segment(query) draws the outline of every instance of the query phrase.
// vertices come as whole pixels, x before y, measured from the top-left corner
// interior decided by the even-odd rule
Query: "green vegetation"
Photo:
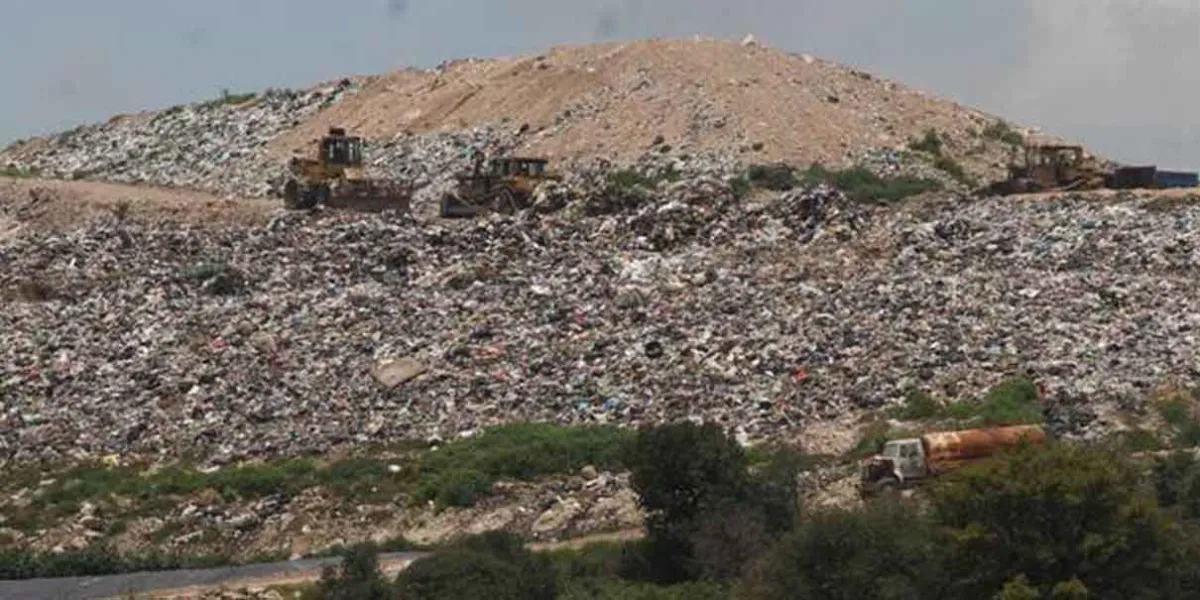
[[[942,151],[944,143],[939,133],[935,129],[930,129],[925,132],[924,137],[919,140],[910,140],[909,147],[913,150],[924,152],[937,156],[942,156]]]
[[[1002,382],[990,389],[982,399],[971,399],[948,405],[943,405],[919,390],[910,391],[903,405],[887,411],[888,416],[904,421],[935,420],[950,420],[958,427],[1001,426],[1042,423],[1044,419],[1037,386],[1026,378],[1014,378]]]
[[[1200,459],[1181,453],[1144,466],[1102,447],[1053,442],[1022,448],[964,467],[928,485],[925,504],[901,498],[878,498],[859,510],[829,509],[799,511],[791,468],[769,476],[747,453],[715,427],[684,423],[641,429],[626,451],[636,490],[650,517],[647,539],[625,543],[609,543],[539,556],[526,551],[516,538],[501,533],[464,538],[411,565],[392,585],[380,579],[369,550],[352,553],[344,570],[330,571],[322,584],[308,592],[307,598],[429,598],[698,599],[779,600],[798,597],[817,600],[910,600],[969,598],[1012,600],[1099,599],[1170,599],[1188,597],[1200,582]],[[991,391],[997,403],[1027,394],[1024,384],[1015,381]]]
[[[956,180],[964,185],[973,186],[975,182],[973,178],[967,173],[960,163],[948,156],[938,156],[934,162],[934,167],[946,173]]]
[[[983,130],[983,136],[1013,146],[1021,146],[1024,141],[1022,135],[1011,129],[1007,122],[1001,120],[991,124]]]
[[[801,181],[805,187],[810,187],[823,183],[836,187],[854,201],[866,203],[892,203],[918,194],[943,189],[938,181],[907,176],[883,179],[863,167],[854,167],[842,170],[828,170],[820,164],[815,164],[802,174]]]
[[[747,171],[746,179],[750,185],[757,188],[775,191],[787,191],[795,188],[799,183],[794,168],[786,164],[781,163],[768,165],[751,165]]]
[[[622,448],[632,437],[632,432],[614,427],[600,426],[564,427],[547,423],[528,423],[497,427],[472,438],[455,442],[423,456],[417,469],[419,486],[417,496],[419,500],[435,501],[444,506],[468,506],[487,493],[493,482],[503,479],[527,481],[554,474],[572,473],[588,465],[601,469],[618,469],[622,463]]]
[[[634,169],[625,169],[609,173],[607,177],[608,185],[619,190],[631,190],[640,188],[653,190],[662,183],[672,183],[680,180],[681,174],[671,166],[666,169],[653,175],[649,175]]]
[[[220,96],[216,99],[210,100],[201,104],[202,108],[212,108],[222,106],[230,106],[242,104],[250,101],[257,97],[257,94],[253,92],[245,93],[236,93],[232,92],[227,88],[221,90]]]
[[[588,464],[600,469],[621,469],[622,449],[634,433],[614,427],[567,427],[545,423],[528,423],[495,427],[473,438],[453,441],[436,450],[411,451],[395,461],[372,457],[350,457],[322,464],[306,458],[230,467],[207,473],[185,463],[173,464],[148,473],[141,465],[112,467],[93,462],[66,467],[34,466],[7,474],[0,490],[12,493],[26,487],[36,490],[26,507],[9,506],[4,512],[10,526],[31,532],[77,513],[85,501],[114,512],[111,516],[152,514],[175,506],[175,499],[212,489],[226,502],[253,500],[272,495],[294,496],[306,489],[320,487],[339,497],[361,502],[384,503],[400,499],[437,502],[444,506],[469,506],[488,494],[494,482],[505,479],[526,481],[553,475],[574,473]],[[133,508],[117,509],[126,503]]]
[[[1160,415],[1170,428],[1175,446],[1185,448],[1200,446],[1200,420],[1196,417],[1192,407],[1196,398],[1196,391],[1172,393],[1156,400],[1156,407]]]
[[[35,168],[24,168],[10,164],[1,169],[0,170],[0,176],[15,178],[26,178],[37,177],[40,175],[40,171]]]

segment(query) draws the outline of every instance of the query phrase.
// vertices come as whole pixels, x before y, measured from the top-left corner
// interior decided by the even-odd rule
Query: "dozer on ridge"
[[[561,175],[547,170],[548,160],[543,158],[516,157],[512,156],[491,158],[484,169],[485,156],[479,152],[474,154],[473,167],[471,172],[456,174],[456,188],[441,198],[440,216],[444,218],[467,218],[490,212],[509,214],[528,207],[536,188],[545,182],[561,180]]]
[[[1086,155],[1082,146],[1076,145],[1040,143],[1026,143],[1021,149],[1014,149],[1008,168],[1008,179],[994,183],[987,191],[1001,195],[1078,190],[1092,190],[1104,188],[1110,183],[1110,173],[1105,167]]]
[[[321,205],[331,208],[343,208],[369,212],[389,210],[409,211],[412,191],[409,186],[393,180],[366,178],[363,166],[363,141],[361,137],[347,135],[344,128],[334,127],[321,139],[316,158],[294,157],[288,162],[288,177],[282,189],[285,208],[296,210],[308,209]]]

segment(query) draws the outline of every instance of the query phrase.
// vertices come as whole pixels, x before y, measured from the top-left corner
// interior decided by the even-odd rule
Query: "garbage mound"
[[[564,208],[440,225],[420,224],[404,214],[279,214],[266,226],[203,227],[108,218],[69,232],[24,231],[0,241],[0,292],[7,308],[0,313],[0,457],[21,460],[124,454],[201,456],[215,462],[316,452],[367,442],[455,436],[494,424],[520,420],[634,424],[689,418],[716,420],[752,440],[794,434],[810,423],[897,402],[914,386],[942,399],[965,399],[1018,372],[1032,374],[1048,393],[1131,407],[1163,381],[1195,382],[1197,249],[1200,208],[1068,197],[1027,202],[998,199],[949,203],[924,210],[858,206],[828,187],[737,199],[724,179],[697,177],[604,211],[583,211],[572,197]]]

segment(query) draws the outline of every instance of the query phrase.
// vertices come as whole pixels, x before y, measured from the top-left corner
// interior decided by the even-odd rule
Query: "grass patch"
[[[35,168],[24,168],[14,165],[6,165],[0,172],[0,176],[15,178],[31,178],[40,176],[40,171]]]
[[[984,137],[998,141],[1013,146],[1021,146],[1024,142],[1023,136],[1010,128],[1007,122],[1001,120],[993,123],[986,127],[982,132]]]
[[[1036,385],[1025,378],[1015,378],[1004,381],[990,389],[982,399],[969,399],[947,405],[943,405],[922,392],[916,390],[908,392],[903,405],[888,410],[887,415],[901,421],[945,420],[953,421],[955,426],[964,428],[1038,424],[1045,420]]]
[[[634,169],[626,169],[610,172],[607,176],[608,186],[621,190],[630,190],[638,188],[655,189],[662,183],[672,183],[680,180],[681,174],[672,165],[655,175],[649,175]]]
[[[887,413],[889,417],[904,421],[915,421],[939,418],[945,415],[946,407],[928,394],[922,391],[913,389],[907,393],[903,405],[889,409]]]
[[[946,156],[938,156],[934,162],[934,167],[946,173],[960,183],[969,186],[973,186],[975,182],[971,176],[965,171],[964,167],[953,158]]]
[[[801,177],[802,184],[806,187],[813,187],[823,183],[836,187],[854,201],[868,203],[891,203],[922,193],[941,190],[943,185],[935,180],[907,176],[883,179],[863,167],[853,167],[842,170],[830,170],[819,164],[813,164]]]
[[[935,156],[941,156],[944,143],[939,133],[933,129],[927,130],[922,138],[918,140],[910,140],[909,147],[914,150],[919,151],[926,152]]]
[[[739,200],[743,199],[749,196],[753,190],[753,186],[747,177],[739,176],[730,180],[729,184],[732,190],[734,197]]]
[[[250,101],[257,97],[257,93],[252,92],[244,93],[235,93],[227,89],[222,89],[219,97],[201,104],[203,108],[213,108],[221,106],[229,106],[242,104]]]
[[[113,467],[96,462],[63,467],[33,466],[6,474],[0,490],[10,494],[26,488],[33,490],[27,506],[6,508],[7,525],[26,532],[40,530],[78,513],[84,502],[92,502],[111,518],[159,514],[173,509],[178,499],[212,489],[226,502],[249,501],[276,495],[292,497],[307,489],[321,487],[335,496],[361,503],[391,502],[399,498],[420,501],[431,500],[442,506],[470,506],[489,493],[494,483],[503,479],[526,481],[553,475],[572,474],[589,464],[599,469],[619,469],[625,444],[635,433],[608,426],[568,427],[545,423],[528,423],[491,428],[475,438],[453,441],[434,451],[411,451],[398,458],[350,457],[322,465],[307,458],[237,466],[206,473],[187,463],[175,463],[149,473],[142,465]],[[131,508],[118,510],[112,507],[127,504]]]
[[[527,481],[554,474],[572,473],[589,464],[599,469],[614,469],[621,465],[623,447],[634,437],[632,432],[609,426],[564,427],[548,423],[523,423],[503,426],[487,430],[479,436],[454,442],[423,456],[418,467],[418,500],[434,501],[443,506],[462,506],[472,504],[498,480],[507,479]]]
[[[795,173],[795,169],[787,164],[780,163],[768,165],[751,165],[747,171],[746,178],[750,186],[775,191],[788,191],[794,189],[800,182]]]
[[[1200,446],[1200,419],[1197,419],[1192,409],[1193,403],[1196,395],[1194,391],[1189,393],[1181,392],[1170,394],[1158,399],[1156,403],[1156,408],[1159,414],[1168,425],[1172,433],[1172,444],[1178,448],[1189,448]]]

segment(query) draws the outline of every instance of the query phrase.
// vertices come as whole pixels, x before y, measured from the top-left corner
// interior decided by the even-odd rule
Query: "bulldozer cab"
[[[354,136],[347,136],[344,129],[338,128],[332,128],[327,136],[321,140],[320,149],[320,161],[332,165],[351,167],[361,166],[363,161],[362,138]]]
[[[512,177],[528,177],[537,178],[544,177],[547,172],[546,167],[548,163],[547,159],[524,158],[506,158],[494,158],[491,163],[490,174],[495,177],[507,178]]]

